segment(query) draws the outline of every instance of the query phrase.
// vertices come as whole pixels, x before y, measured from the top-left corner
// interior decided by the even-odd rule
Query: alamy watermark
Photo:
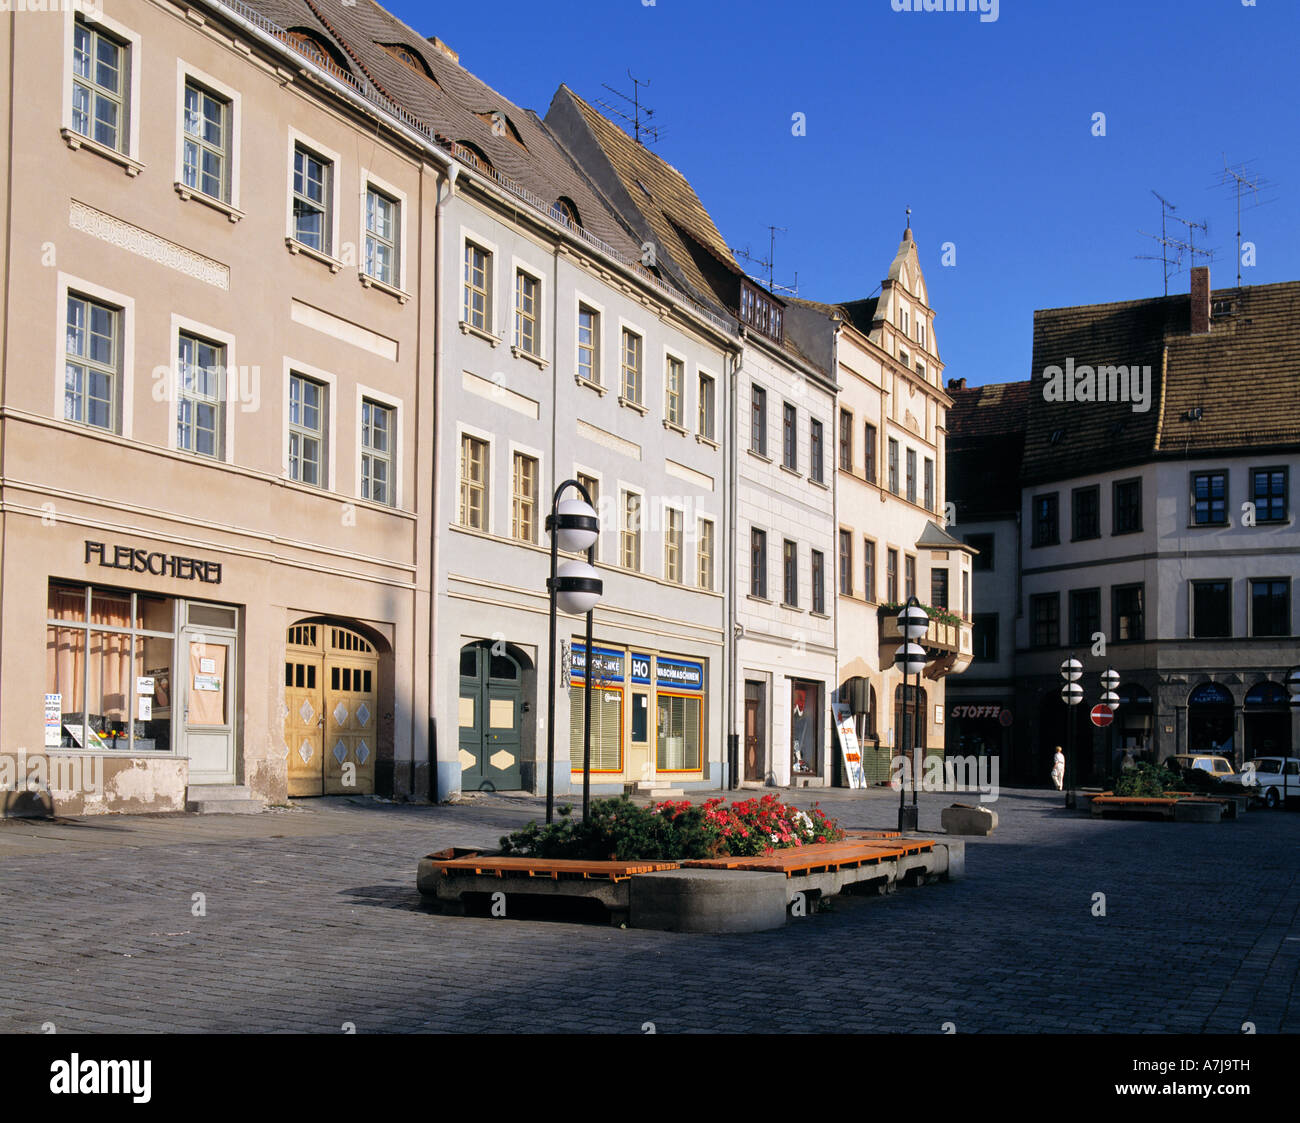
[[[1043,399],[1048,402],[1131,402],[1133,413],[1146,413],[1151,407],[1151,366],[1125,365],[1108,365],[1094,366],[1075,363],[1074,358],[1068,357],[1064,368],[1052,364],[1044,368]]]
[[[910,12],[960,12],[979,13],[980,23],[995,23],[999,17],[999,0],[890,0],[892,10],[899,13]]]
[[[997,756],[954,755],[942,757],[932,755],[926,759],[917,778],[917,789],[924,792],[977,793],[987,802],[996,802],[999,797],[999,776],[1000,760]],[[890,784],[894,791],[912,789],[912,766],[910,756],[903,755],[894,757],[890,769]]]
[[[21,747],[14,753],[0,753],[0,791],[41,792],[66,796],[78,795],[89,796],[102,800],[104,791],[104,757],[92,755],[48,755],[44,753],[29,753]]]

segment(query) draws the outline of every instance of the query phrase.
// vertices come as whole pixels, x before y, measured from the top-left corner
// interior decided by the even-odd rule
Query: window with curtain
[[[661,694],[657,696],[658,728],[657,751],[657,769],[661,771],[686,771],[700,769],[701,730],[700,717],[701,698]]]
[[[621,772],[622,764],[623,691],[603,689],[593,685],[591,700],[591,719],[592,725],[590,759],[592,772]],[[583,766],[584,700],[584,686],[580,683],[570,687],[570,752],[571,770],[581,773]]]

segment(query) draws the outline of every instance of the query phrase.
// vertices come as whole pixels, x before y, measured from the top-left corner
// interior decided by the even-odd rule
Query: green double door
[[[482,641],[462,647],[460,657],[459,721],[459,757],[462,769],[462,790],[518,790],[522,786],[520,760],[523,707],[523,676],[521,664],[499,643]]]

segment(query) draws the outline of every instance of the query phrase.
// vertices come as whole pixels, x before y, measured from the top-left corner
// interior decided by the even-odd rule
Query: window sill
[[[182,182],[176,181],[173,186],[182,201],[193,201],[201,203],[226,215],[231,223],[236,223],[245,217],[245,212],[239,210],[226,202],[191,188]]]
[[[780,606],[784,610],[795,612],[802,612],[803,610],[796,604],[791,604],[783,601]]]
[[[751,456],[770,465],[772,462],[772,458],[765,454],[751,447],[747,450],[750,456]]]
[[[1070,539],[1071,544],[1072,543],[1097,540],[1101,538],[1100,533],[1081,536],[1075,536]]]
[[[715,450],[720,448],[719,443],[715,440],[702,434],[696,434],[695,438],[698,443],[706,445]]]
[[[1114,530],[1110,533],[1112,537],[1124,536],[1143,533],[1141,527],[1121,531],[1119,530]]]
[[[810,611],[810,616],[820,619],[829,620],[831,619],[830,615],[824,612],[820,612],[815,610]]]
[[[336,274],[343,268],[343,262],[332,257],[328,254],[300,242],[291,236],[286,236],[285,241],[286,246],[291,254],[304,256],[324,264],[329,267],[331,274]]]
[[[410,294],[392,285],[371,276],[361,271],[358,276],[361,284],[367,288],[374,289],[395,299],[404,306],[410,299]]]
[[[550,363],[540,356],[521,348],[516,345],[512,345],[510,349],[511,353],[514,357],[528,361],[536,365],[540,369],[545,370]]]
[[[822,480],[815,479],[810,477],[809,479],[809,483],[823,490],[829,491],[830,489],[829,485]]]
[[[785,472],[794,476],[797,478],[803,478],[801,474],[794,468],[793,468],[783,463],[780,466],[781,471]]]
[[[596,382],[579,375],[575,375],[575,383],[579,386],[595,392],[602,397],[608,392],[607,388]]]
[[[619,405],[632,409],[644,416],[648,413],[648,408],[642,404],[620,395],[618,399]]]
[[[1210,530],[1217,529],[1226,529],[1231,528],[1231,524],[1227,520],[1220,522],[1206,522],[1202,523],[1190,522],[1187,525],[1187,529],[1206,529]]]
[[[147,166],[125,154],[100,143],[65,126],[59,131],[69,148],[73,150],[84,148],[122,166],[127,176],[135,177]]]
[[[753,601],[764,604],[769,605],[773,603],[769,598],[755,595],[751,593],[747,595],[747,599]]]
[[[502,341],[488,331],[461,319],[459,326],[463,334],[472,335],[489,343],[494,347],[499,346]]]
[[[664,418],[662,424],[665,429],[684,437],[687,436],[687,430],[683,427]]]

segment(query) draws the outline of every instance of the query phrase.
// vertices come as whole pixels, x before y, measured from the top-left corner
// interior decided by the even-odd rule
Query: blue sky
[[[1208,223],[1213,285],[1235,286],[1235,203],[1220,181],[1224,163],[1245,164],[1272,184],[1259,197],[1270,202],[1243,212],[1243,237],[1257,245],[1257,265],[1242,270],[1244,285],[1300,279],[1300,147],[1296,142],[1300,0],[1002,0],[995,22],[970,13],[894,12],[890,0],[783,0],[564,0],[545,6],[514,0],[436,7],[418,0],[385,0],[387,6],[424,35],[437,35],[460,53],[462,64],[517,103],[544,113],[561,81],[586,98],[611,98],[602,83],[632,92],[627,72],[652,83],[645,95],[663,135],[654,149],[689,178],[729,244],[766,257],[769,224],[788,228],[776,241],[776,282],[798,281],[800,296],[823,301],[871,295],[893,258],[909,206],[937,318],[936,333],[947,377],[966,377],[971,384],[1029,378],[1034,309],[1156,296],[1163,292],[1161,264],[1134,258],[1160,249],[1138,231],[1159,232],[1158,190],[1188,220]],[[794,113],[806,114],[806,136],[791,135]],[[1187,292],[1186,259],[1169,292]],[[1095,112],[1106,113],[1106,136],[1092,136]],[[941,245],[956,246],[955,266],[941,265]]]

